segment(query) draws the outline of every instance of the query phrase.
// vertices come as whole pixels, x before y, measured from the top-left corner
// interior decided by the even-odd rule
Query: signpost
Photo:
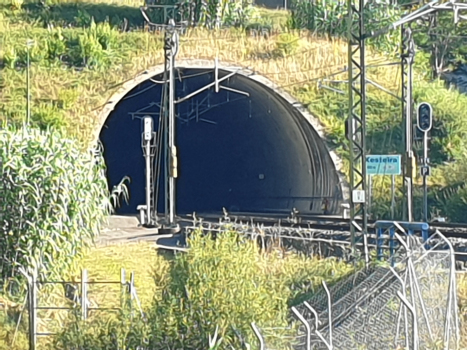
[[[371,211],[371,202],[372,180],[371,176],[376,175],[391,175],[391,219],[394,219],[395,195],[395,176],[400,175],[402,171],[401,160],[401,155],[366,155],[366,173],[370,176],[369,181],[369,189],[370,193],[369,198],[370,203],[369,206],[369,211]]]

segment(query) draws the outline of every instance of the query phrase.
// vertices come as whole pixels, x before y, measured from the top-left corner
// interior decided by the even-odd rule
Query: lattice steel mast
[[[366,95],[365,54],[365,48],[364,35],[365,33],[364,0],[348,0],[348,50],[349,112],[348,116],[349,144],[350,158],[351,162],[350,169],[350,182],[351,196],[350,200],[351,234],[352,247],[355,251],[356,239],[356,234],[362,234],[364,239],[365,260],[368,261],[368,254],[366,242],[367,225],[366,182]],[[362,217],[362,227],[356,221],[357,215]]]
[[[404,192],[406,201],[404,203],[406,207],[404,211],[404,220],[413,221],[413,171],[415,160],[413,149],[413,67],[415,52],[415,47],[411,27],[402,25],[401,28],[401,88],[402,111],[403,121],[405,125],[404,131],[405,137],[405,168],[404,166],[405,190]]]

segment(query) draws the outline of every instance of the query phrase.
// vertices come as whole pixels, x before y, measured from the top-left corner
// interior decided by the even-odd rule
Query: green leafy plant
[[[35,126],[39,127],[41,129],[53,128],[59,130],[64,128],[68,126],[67,121],[63,114],[63,110],[58,108],[59,107],[52,103],[45,103],[40,103],[32,109],[32,120]]]
[[[279,34],[276,40],[276,46],[275,53],[282,56],[285,56],[294,54],[297,50],[299,46],[299,43],[300,37],[291,33],[281,33],[283,34]]]
[[[76,258],[92,243],[98,232],[100,224],[109,211],[110,207],[102,157],[100,153],[82,151],[79,143],[64,138],[58,133],[50,130],[42,131],[24,128],[20,130],[5,129],[0,131],[0,157],[2,164],[0,182],[0,226],[5,238],[0,243],[0,254],[1,258],[0,271],[1,280],[9,283],[12,287],[21,285],[23,279],[20,271],[27,273],[36,269],[41,277],[58,277],[74,264]]]

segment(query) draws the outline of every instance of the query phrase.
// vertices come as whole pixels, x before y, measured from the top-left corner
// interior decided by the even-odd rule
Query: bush
[[[117,53],[116,48],[119,41],[119,33],[107,22],[97,24],[91,19],[90,26],[85,28],[72,30],[73,29],[50,28],[46,31],[43,31],[35,37],[33,46],[29,49],[30,61],[31,65],[48,66],[59,65],[63,65],[92,68],[108,67],[112,63],[114,63]],[[9,42],[6,46],[3,58],[3,62],[5,66],[11,69],[19,67],[26,67],[27,61],[27,49],[25,43],[19,40]]]
[[[249,343],[254,348],[256,339],[251,330],[250,323],[254,321],[260,327],[285,326],[291,323],[289,307],[296,305],[310,296],[323,279],[331,283],[352,272],[353,267],[336,259],[318,259],[290,253],[282,256],[274,252],[263,254],[256,243],[233,232],[224,232],[216,238],[197,232],[188,239],[190,251],[169,259],[170,270],[155,269],[154,279],[157,288],[152,306],[146,310],[147,322],[143,322],[137,311],[133,310],[134,316],[126,309],[115,317],[98,312],[85,322],[80,321],[79,313],[71,318],[69,325],[54,339],[55,349],[77,349],[96,350],[119,349],[135,350],[139,347],[145,349],[233,349],[243,349],[242,342]],[[295,335],[293,322],[291,329],[274,332],[274,337],[267,337],[268,346],[285,350],[291,344],[285,336]],[[214,335],[218,326],[217,347],[209,347],[209,337]]]
[[[198,232],[189,239],[190,252],[176,257],[171,275],[170,281],[163,294],[163,299],[155,304],[149,316],[151,327],[148,349],[209,349],[209,336],[215,334],[217,326],[219,339],[223,339],[218,349],[242,349],[244,341],[255,347],[256,339],[252,332],[250,325],[253,321],[261,327],[284,327],[290,324],[289,306],[299,301],[304,294],[311,293],[324,277],[329,281],[337,279],[350,270],[344,263],[339,263],[332,259],[319,260],[292,255],[282,258],[275,254],[262,255],[256,243],[233,232],[225,232],[213,239]],[[268,344],[284,350],[289,343],[279,337]],[[295,334],[292,329],[275,334],[283,336]]]
[[[32,120],[36,126],[43,130],[49,128],[61,129],[67,126],[67,120],[63,114],[63,110],[58,107],[52,103],[41,103],[37,106],[32,109]]]
[[[90,244],[98,232],[99,225],[110,208],[102,158],[99,152],[82,152],[78,143],[61,137],[57,132],[31,129],[0,131],[0,158],[2,162],[0,185],[0,229],[4,238],[0,242],[0,277],[2,281],[14,280],[21,282],[20,270],[30,271],[36,268],[41,277],[53,278],[63,274],[65,270],[73,265],[74,258],[82,253],[83,249]]]
[[[146,332],[148,328],[141,319],[132,317],[128,309],[118,314],[118,317],[106,316],[96,317],[86,321],[80,320],[79,310],[77,308],[69,319],[66,327],[59,332],[48,346],[49,350],[53,349],[60,350],[64,349],[77,350],[118,350],[122,349],[129,350],[133,350],[144,349],[145,342],[147,338]]]
[[[291,33],[281,33],[278,37],[277,36],[275,53],[279,55],[280,56],[284,56],[293,55],[297,50],[299,46],[299,41],[300,39],[298,35],[295,35]]]
[[[251,241],[240,242],[239,234],[230,232],[215,240],[197,233],[189,240],[190,250],[187,254],[178,256],[173,267],[170,283],[165,291],[163,300],[155,305],[150,317],[152,330],[149,348],[156,349],[170,348],[185,349],[209,349],[208,335],[213,335],[217,325],[219,329],[219,337],[224,339],[222,349],[231,345],[235,348],[240,348],[241,342],[235,332],[239,332],[251,342],[253,338],[249,323],[254,321],[263,326],[287,326],[287,302],[288,292],[285,284],[281,286],[274,285],[266,275],[259,273],[257,264],[259,256],[257,246]]]

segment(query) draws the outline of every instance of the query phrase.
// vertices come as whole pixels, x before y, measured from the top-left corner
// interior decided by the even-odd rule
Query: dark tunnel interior
[[[339,213],[342,194],[338,175],[324,142],[303,115],[270,88],[245,76],[237,74],[222,82],[221,86],[246,92],[249,96],[222,89],[217,94],[212,87],[177,105],[176,140],[178,159],[178,177],[176,181],[176,209],[178,214],[222,212],[225,207],[229,212],[286,213],[295,208],[302,213],[323,214],[323,205],[325,201],[328,214]],[[140,84],[128,93],[117,105],[106,121],[100,133],[100,139],[103,145],[110,190],[127,175],[131,180],[129,186],[130,198],[128,204],[122,203],[116,214],[136,214],[138,205],[145,204],[145,164],[142,147],[142,116],[149,115],[153,117],[156,131],[159,121],[162,85],[156,82],[162,80],[162,74]],[[176,69],[176,99],[183,97],[214,81],[214,69]],[[163,211],[164,193],[161,189],[158,204],[159,212]],[[231,72],[219,70],[220,78]]]

